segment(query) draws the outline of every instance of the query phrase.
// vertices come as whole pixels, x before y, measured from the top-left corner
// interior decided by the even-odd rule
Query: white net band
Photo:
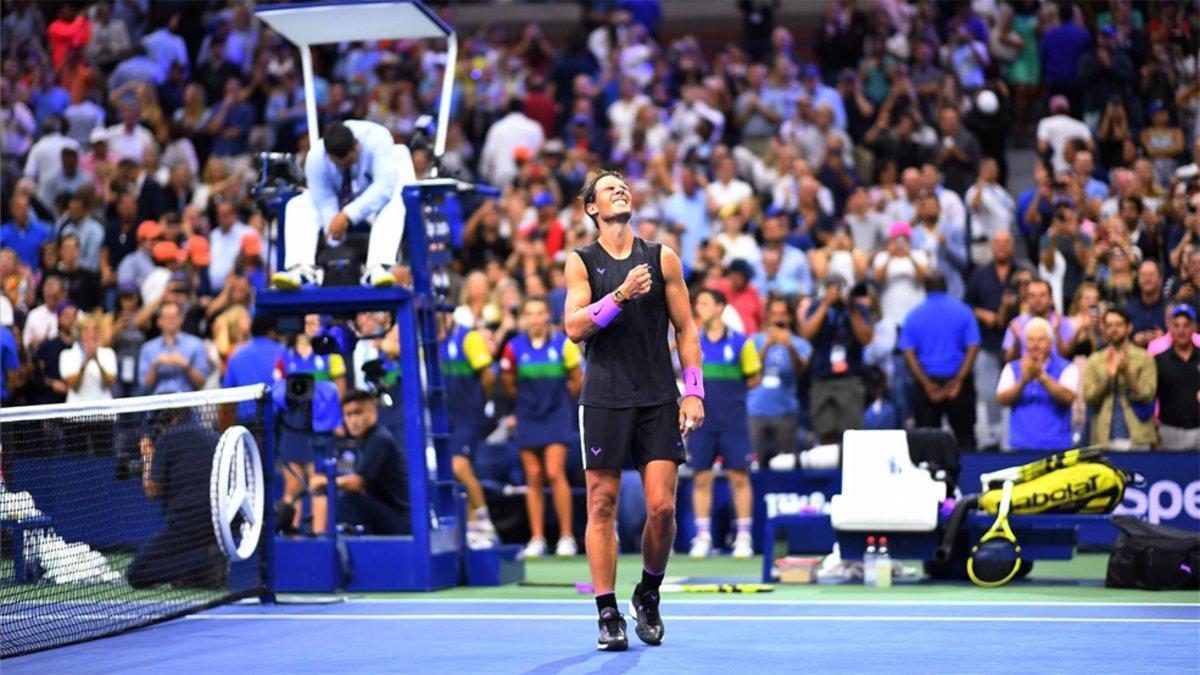
[[[90,415],[112,415],[147,412],[178,408],[250,402],[261,398],[268,388],[263,385],[250,385],[240,387],[212,390],[117,399],[95,402],[71,403],[13,407],[0,410],[0,422],[57,419]]]

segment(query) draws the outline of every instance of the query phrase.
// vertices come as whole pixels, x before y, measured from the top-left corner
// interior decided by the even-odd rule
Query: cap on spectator
[[[532,205],[536,208],[541,208],[553,206],[555,201],[553,195],[547,191],[542,191],[535,195],[532,200]]]
[[[144,220],[138,225],[136,233],[139,241],[144,240],[155,239],[162,235],[162,227],[156,220]]]
[[[69,301],[66,301],[59,305],[55,314],[60,318],[66,310],[70,308],[76,308],[75,304]]]
[[[89,137],[89,144],[107,143],[108,139],[108,134],[107,129],[102,126],[97,126],[91,130]]]
[[[524,145],[520,145],[515,148],[513,152],[513,160],[520,162],[527,161],[532,158],[532,153],[529,147]]]
[[[1191,321],[1196,322],[1197,320],[1197,314],[1195,309],[1189,305],[1184,303],[1179,303],[1172,306],[1170,313],[1171,319],[1182,315],[1188,317]]]
[[[1165,109],[1165,105],[1162,100],[1156,99],[1149,104],[1148,109],[1148,115],[1151,116],[1155,115],[1156,113]]]
[[[262,244],[262,237],[256,232],[251,232],[244,234],[241,240],[241,249],[245,254],[253,256],[261,256],[263,251]]]
[[[1101,27],[1099,31],[1100,35],[1107,37],[1112,37],[1116,35],[1116,29],[1113,24],[1109,23]]]
[[[809,63],[802,67],[801,72],[801,77],[804,78],[820,77],[821,73],[819,68],[816,64]]]
[[[542,153],[548,155],[560,155],[565,153],[565,145],[561,139],[552,139],[545,142],[545,143],[542,147]]]
[[[748,281],[754,279],[754,270],[750,263],[745,260],[739,258],[733,260],[726,266],[725,271],[727,274],[734,273],[740,274],[745,277]]]
[[[590,124],[591,120],[590,116],[585,113],[576,113],[571,119],[570,124],[587,127]]]
[[[999,107],[999,99],[993,91],[984,89],[978,94],[976,100],[976,104],[977,108],[982,114],[989,115],[995,114]]]
[[[900,236],[911,237],[912,235],[912,228],[910,224],[904,221],[894,221],[889,225],[888,232],[888,238],[893,239]]]
[[[181,262],[186,259],[187,255],[176,243],[169,241],[160,241],[155,244],[152,250],[152,256],[157,263]]]
[[[198,267],[206,267],[211,264],[211,251],[209,241],[204,237],[200,235],[194,235],[188,240],[187,247],[187,253],[193,264]]]
[[[1070,103],[1066,96],[1060,94],[1051,97],[1049,103],[1049,109],[1052,114],[1067,113],[1070,109]]]
[[[838,80],[842,82],[851,82],[857,80],[857,71],[852,68],[843,68],[838,74]]]
[[[126,282],[119,285],[117,291],[119,296],[135,295],[134,296],[139,295],[139,289],[137,284],[132,282]]]
[[[733,202],[726,204],[719,209],[717,214],[718,218],[723,219],[727,218],[737,213],[739,206],[737,202]]]

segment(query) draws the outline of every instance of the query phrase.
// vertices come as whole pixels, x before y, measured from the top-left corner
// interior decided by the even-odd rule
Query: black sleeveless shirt
[[[587,269],[592,303],[619,288],[632,268],[644,263],[649,265],[652,281],[649,293],[624,304],[620,313],[608,326],[599,330],[583,343],[586,365],[580,404],[603,408],[649,407],[675,402],[679,396],[668,343],[669,320],[661,262],[661,244],[646,242],[634,236],[631,254],[624,260],[614,259],[597,241],[575,250]]]

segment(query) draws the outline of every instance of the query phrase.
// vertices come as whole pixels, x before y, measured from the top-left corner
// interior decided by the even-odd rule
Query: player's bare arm
[[[613,293],[592,303],[592,293],[584,263],[577,253],[572,252],[567,259],[565,270],[567,289],[564,325],[568,338],[577,343],[581,342],[607,325],[627,302],[633,301],[649,292],[651,284],[651,275],[648,266],[640,265],[629,272],[624,283]],[[684,290],[686,302],[686,287]]]
[[[701,363],[701,351],[698,332],[693,318],[689,293],[683,277],[682,266],[676,252],[663,246],[661,259],[669,317],[674,329],[680,364],[684,371],[685,385],[687,392],[680,405],[679,424],[684,436],[690,431],[701,427],[704,419],[704,409],[701,389],[698,396],[694,393],[688,380],[692,372],[698,373]],[[691,384],[700,384],[698,380]]]

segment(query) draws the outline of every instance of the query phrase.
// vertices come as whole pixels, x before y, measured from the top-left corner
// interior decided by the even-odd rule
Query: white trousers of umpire
[[[405,227],[406,210],[402,196],[402,188],[417,181],[410,152],[406,146],[398,144],[394,146],[395,160],[399,165],[399,177],[391,199],[373,216],[368,218],[371,228],[366,264],[369,271],[380,264],[390,269],[396,262]],[[329,223],[321,222],[309,191],[305,191],[288,201],[285,208],[285,230],[282,234],[285,246],[284,269],[290,269],[296,265],[314,265],[320,234],[324,233]]]

